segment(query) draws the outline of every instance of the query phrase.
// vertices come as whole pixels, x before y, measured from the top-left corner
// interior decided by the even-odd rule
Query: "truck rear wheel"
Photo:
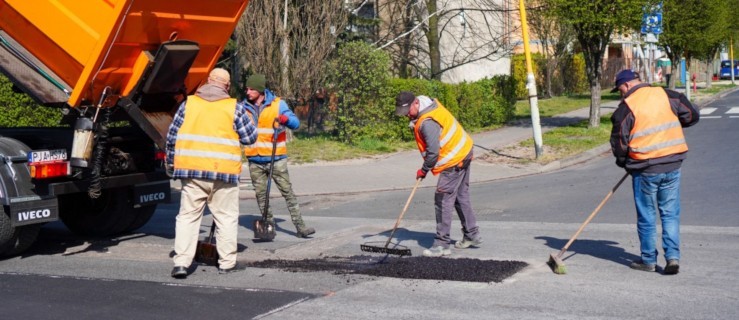
[[[8,215],[3,212],[0,215],[0,256],[12,256],[21,253],[29,248],[35,241],[38,235],[41,225],[42,224],[29,225],[16,227],[12,227]]]
[[[59,196],[60,219],[73,233],[91,236],[109,236],[129,231],[135,223],[143,226],[148,220],[141,222],[136,219],[141,215],[146,215],[149,211],[153,212],[157,206],[149,206],[134,208],[127,188],[103,189],[99,198],[91,199],[86,193],[79,193]]]

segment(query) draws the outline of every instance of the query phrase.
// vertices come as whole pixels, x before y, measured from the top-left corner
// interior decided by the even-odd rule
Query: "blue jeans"
[[[662,243],[666,260],[680,259],[680,238],[679,234],[680,204],[680,169],[664,173],[632,173],[633,190],[637,214],[637,227],[639,236],[642,264],[656,264],[658,253],[656,247],[656,217],[658,211],[662,225]]]

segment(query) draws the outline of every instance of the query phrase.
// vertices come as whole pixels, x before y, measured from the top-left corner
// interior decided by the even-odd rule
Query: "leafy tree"
[[[674,67],[679,65],[680,59],[684,57],[689,68],[691,59],[695,58],[704,59],[712,58],[720,46],[729,38],[731,23],[733,19],[732,8],[726,0],[665,0],[663,8],[663,28],[664,32],[660,37],[660,43],[664,48]],[[669,86],[674,89],[676,83],[672,77]]]
[[[542,2],[548,6],[554,16],[558,18],[560,22],[571,25],[575,32],[576,36],[584,55],[587,75],[590,85],[591,97],[589,123],[589,127],[598,127],[600,123],[601,84],[603,69],[603,57],[614,32],[637,29],[641,22],[643,6],[651,2],[646,0],[543,0]]]

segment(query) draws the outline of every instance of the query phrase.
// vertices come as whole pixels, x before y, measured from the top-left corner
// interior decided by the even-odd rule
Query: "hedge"
[[[0,127],[54,127],[59,125],[62,115],[59,109],[49,108],[40,106],[29,96],[23,93],[15,92],[12,88],[11,80],[0,74]]]

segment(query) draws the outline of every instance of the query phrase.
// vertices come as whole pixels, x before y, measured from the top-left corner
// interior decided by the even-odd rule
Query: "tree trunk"
[[[588,79],[590,83],[591,97],[589,124],[589,128],[599,128],[600,122],[601,85],[600,82],[602,75],[603,68],[602,65],[603,56],[605,51],[605,46],[600,47],[599,42],[608,43],[608,39],[604,40],[592,39],[587,39],[591,41],[584,41],[580,38],[580,42],[584,49],[587,48],[584,53],[586,67],[586,71],[588,75]]]
[[[705,88],[707,89],[712,87],[713,67],[713,59],[712,57],[707,60],[706,65],[706,84]]]
[[[595,128],[599,127],[600,123],[600,115],[601,93],[601,87],[600,82],[597,78],[595,81],[591,81],[590,85],[591,89],[591,99],[589,121],[589,128]]]
[[[428,20],[428,30],[426,33],[426,37],[428,42],[431,71],[430,75],[432,79],[441,80],[441,55],[440,50],[439,27],[438,25],[439,21],[438,15],[434,14],[437,10],[437,5],[436,0],[427,0],[427,6],[428,14],[432,15]]]

